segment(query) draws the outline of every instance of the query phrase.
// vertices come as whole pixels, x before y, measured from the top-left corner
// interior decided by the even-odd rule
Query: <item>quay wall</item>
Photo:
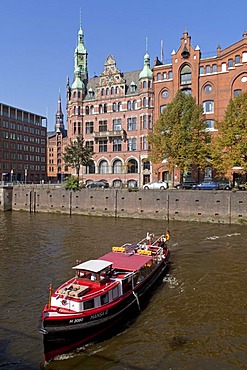
[[[76,192],[70,191],[60,188],[46,186],[34,187],[14,186],[12,196],[12,211],[42,212],[100,216],[140,218],[145,219],[157,219],[191,221],[222,223],[247,223],[247,192],[241,191],[216,191],[182,190],[173,189],[163,190],[149,190],[129,191],[126,189],[82,189]]]

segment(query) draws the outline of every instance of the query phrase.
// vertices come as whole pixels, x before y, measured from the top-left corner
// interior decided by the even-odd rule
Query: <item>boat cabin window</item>
[[[92,300],[85,301],[84,304],[84,310],[85,310],[89,309],[94,308],[94,299],[90,299]]]
[[[119,297],[119,293],[118,286],[117,286],[113,288],[112,291],[112,299],[114,300],[118,298]]]
[[[123,289],[123,293],[127,292],[132,289],[132,280],[130,276],[126,277],[128,278],[123,279],[122,284]]]
[[[100,296],[101,305],[107,304],[109,301],[109,297],[108,292]]]

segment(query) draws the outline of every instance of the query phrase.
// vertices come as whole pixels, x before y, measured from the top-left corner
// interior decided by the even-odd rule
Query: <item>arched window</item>
[[[146,107],[146,97],[144,97],[143,100],[143,107]]]
[[[143,81],[143,88],[146,88],[146,81]]]
[[[130,159],[127,164],[127,173],[138,173],[138,164],[136,160],[134,159]]]
[[[100,114],[103,113],[103,108],[101,103],[99,106],[99,112]]]
[[[115,112],[116,112],[116,105],[115,101],[112,105],[112,111]]]
[[[132,104],[133,110],[136,110],[137,108],[137,102],[135,99]]]
[[[149,96],[148,101],[148,107],[151,107],[151,98]]]
[[[94,106],[92,104],[90,107],[90,114],[94,114]]]
[[[85,111],[86,115],[90,114],[89,113],[89,106],[86,106]]]
[[[214,113],[214,101],[208,100],[209,101],[204,101],[203,104],[203,111],[204,115],[206,113]]]
[[[106,88],[106,95],[109,95],[109,88]]]
[[[104,107],[104,113],[107,113],[107,104],[105,102]]]
[[[118,94],[119,92],[119,88],[120,87],[116,86],[115,93]]]
[[[99,173],[102,174],[107,174],[108,172],[108,164],[106,160],[102,160],[99,165]]]
[[[161,79],[161,73],[158,73],[157,76],[157,80],[160,81]]]
[[[191,68],[187,65],[185,65],[182,69],[180,75],[180,84],[182,85],[186,84],[190,84],[191,82]]]
[[[114,87],[111,87],[111,95],[115,94],[114,93]]]
[[[122,103],[120,102],[118,102],[118,111],[122,111]]]
[[[86,174],[91,174],[95,173],[95,165],[93,161],[91,160],[90,160],[87,165],[86,168]]]
[[[104,96],[104,89],[102,87],[101,92],[101,96]]]
[[[127,110],[131,110],[131,102],[129,100],[127,103]]]
[[[115,160],[113,164],[113,172],[114,174],[118,174],[122,173],[122,162],[119,160]]]

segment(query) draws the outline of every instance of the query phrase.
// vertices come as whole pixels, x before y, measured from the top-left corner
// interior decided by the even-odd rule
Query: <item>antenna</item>
[[[146,37],[146,55],[148,52],[148,37]]]

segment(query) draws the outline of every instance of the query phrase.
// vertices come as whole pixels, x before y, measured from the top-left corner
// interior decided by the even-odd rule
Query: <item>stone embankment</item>
[[[17,211],[40,212],[101,216],[120,217],[126,217],[148,219],[157,219],[225,223],[247,223],[247,192],[241,191],[218,191],[180,190],[175,189],[161,190],[149,190],[129,191],[125,189],[83,189],[75,192],[51,185],[27,186],[2,187],[0,189],[0,210],[6,211],[8,210]]]

